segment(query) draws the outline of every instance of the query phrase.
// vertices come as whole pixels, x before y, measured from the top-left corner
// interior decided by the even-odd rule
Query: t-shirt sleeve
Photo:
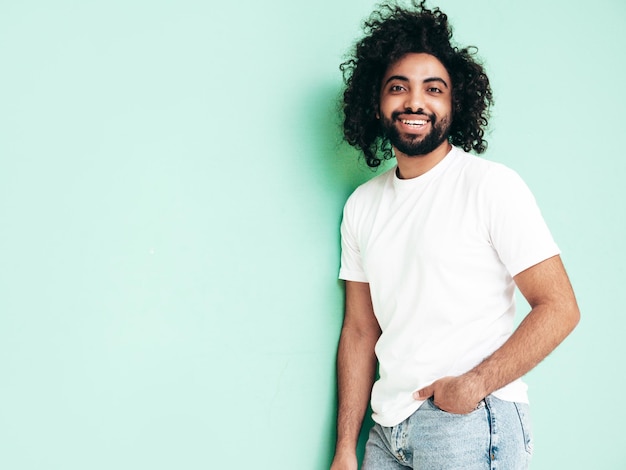
[[[510,275],[514,276],[528,268],[560,253],[559,249],[550,232],[533,195],[528,187],[517,173],[505,167],[500,167],[499,171],[494,172],[490,175],[487,205],[488,209],[488,228],[492,244]]]
[[[362,282],[368,282],[363,266],[363,262],[355,228],[356,221],[355,216],[354,200],[349,198],[343,210],[343,217],[341,225],[341,262],[339,274],[339,278],[344,280]]]

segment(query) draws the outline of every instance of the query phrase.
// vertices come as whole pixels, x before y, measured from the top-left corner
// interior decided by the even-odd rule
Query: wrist
[[[476,401],[480,401],[492,391],[489,388],[485,376],[476,370],[471,370],[464,374],[463,378],[466,383],[467,387],[470,391],[471,395],[476,398]]]
[[[356,456],[356,444],[352,445],[347,443],[343,444],[338,442],[335,449],[334,455],[336,459]]]
[[[338,449],[335,453],[331,466],[331,470],[356,470],[358,466],[357,460],[356,451],[351,451],[347,449]]]

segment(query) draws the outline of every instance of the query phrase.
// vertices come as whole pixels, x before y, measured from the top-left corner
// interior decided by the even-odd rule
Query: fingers
[[[424,388],[413,393],[413,398],[416,400],[425,400],[434,395],[434,388],[431,386],[429,386]]]

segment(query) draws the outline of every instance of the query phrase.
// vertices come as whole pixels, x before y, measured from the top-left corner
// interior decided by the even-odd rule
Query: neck
[[[411,179],[423,175],[437,165],[448,154],[452,147],[448,141],[445,141],[430,153],[422,155],[410,156],[406,155],[394,148],[395,153],[398,166],[397,175],[400,179]]]

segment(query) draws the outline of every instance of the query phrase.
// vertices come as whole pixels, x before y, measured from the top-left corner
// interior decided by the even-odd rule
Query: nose
[[[423,94],[421,89],[413,89],[408,93],[406,95],[406,99],[404,105],[406,110],[414,113],[423,112],[424,103]]]

